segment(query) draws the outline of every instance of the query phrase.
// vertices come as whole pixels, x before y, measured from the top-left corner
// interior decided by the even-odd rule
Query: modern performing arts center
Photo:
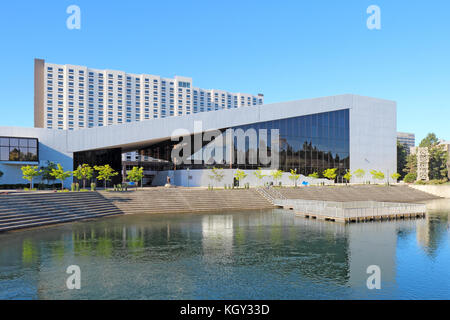
[[[237,169],[247,171],[249,184],[257,184],[250,171],[260,168],[264,171],[278,169],[287,172],[293,169],[302,175],[299,181],[314,172],[321,174],[326,168],[338,168],[338,183],[347,170],[363,169],[367,175],[363,179],[367,181],[371,180],[370,170],[382,171],[387,178],[396,171],[396,103],[388,100],[348,94],[208,112],[70,131],[35,128],[0,127],[0,169],[3,173],[0,184],[14,184],[27,183],[22,177],[21,166],[26,165],[44,166],[50,162],[60,163],[66,171],[72,170],[81,164],[99,165],[108,164],[120,173],[112,183],[120,183],[126,179],[125,173],[133,166],[144,166],[145,178],[144,185],[164,185],[169,175],[172,184],[187,186],[207,186],[211,181],[209,177],[212,167],[223,168],[225,175],[221,185],[233,183],[233,176]],[[138,150],[142,161],[122,162],[122,153]],[[68,178],[67,187],[73,181]]]

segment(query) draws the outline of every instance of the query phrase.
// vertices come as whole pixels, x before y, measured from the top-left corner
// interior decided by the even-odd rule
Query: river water
[[[435,200],[427,203],[428,214],[426,219],[363,223],[346,225],[296,217],[292,211],[276,210],[195,214],[129,215],[4,234],[0,234],[0,299],[450,299],[450,200]],[[66,285],[67,266],[78,265],[81,271],[81,289],[69,290]],[[366,283],[369,276],[366,269],[372,265],[379,266],[382,288],[369,290]]]

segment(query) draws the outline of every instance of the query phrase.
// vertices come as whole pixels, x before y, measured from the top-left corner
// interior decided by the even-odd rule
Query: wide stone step
[[[57,212],[53,211],[46,213],[21,214],[4,216],[0,216],[0,223],[7,223],[17,221],[36,219],[50,217],[64,216],[69,214],[76,215],[92,214],[115,213],[121,213],[121,211],[116,208],[109,208],[111,209],[93,210],[79,212],[67,211],[61,211]]]
[[[43,217],[39,217],[26,219],[22,219],[19,221],[12,222],[6,223],[1,223],[0,221],[0,231],[2,228],[20,225],[30,223],[39,222],[44,223],[50,221],[64,220],[68,219],[81,220],[83,219],[95,217],[101,215],[101,216],[110,215],[115,215],[118,213],[107,212],[103,212],[105,213],[100,213],[96,214],[92,213],[80,214],[68,214],[55,216]]]
[[[114,216],[117,214],[99,214],[95,215],[92,215],[87,217],[79,218],[81,217],[59,219],[55,220],[49,220],[42,222],[43,221],[33,222],[25,222],[21,224],[9,226],[0,227],[0,232],[22,229],[37,227],[55,224],[59,224],[64,223],[84,220],[100,218],[110,216]]]

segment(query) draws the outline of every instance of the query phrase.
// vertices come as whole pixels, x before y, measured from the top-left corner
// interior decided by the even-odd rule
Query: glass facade
[[[38,139],[32,138],[1,137],[0,138],[0,161],[14,161],[35,162],[39,161],[38,144]]]
[[[270,156],[271,144],[271,129],[279,129],[279,169],[287,172],[291,169],[297,169],[297,172],[307,176],[316,171],[320,176],[326,168],[338,168],[338,176],[343,176],[350,167],[349,150],[349,109],[335,111],[257,123],[232,128],[236,131],[241,128],[244,132],[250,129],[260,130],[267,129],[267,149]],[[171,160],[171,151],[178,142],[164,141],[146,149],[140,150],[141,154],[158,159]],[[264,165],[259,162],[252,165],[249,160],[249,139],[245,140],[246,163],[242,164],[233,163],[232,168],[247,169],[256,169],[260,167],[270,167],[270,165]],[[176,169],[183,169],[187,168],[200,169],[215,167],[230,168],[230,164],[217,163],[213,165],[201,164],[178,164]],[[234,153],[235,161],[237,151],[245,151],[238,148],[237,137],[234,141]],[[174,165],[170,163],[163,168],[167,170],[173,169]],[[193,149],[191,154],[199,151]],[[226,132],[226,128],[221,131]]]
[[[78,168],[78,166],[83,164],[87,164],[93,167],[97,165],[110,165],[113,169],[119,173],[117,176],[112,177],[108,185],[112,185],[122,183],[122,160],[121,156],[122,152],[120,148],[114,148],[112,149],[97,150],[93,151],[77,152],[74,153],[73,164],[74,169]],[[97,182],[97,186],[103,186],[104,182],[99,180]],[[94,171],[94,181],[99,173],[97,171]]]
[[[240,128],[245,131],[252,128],[256,130],[263,129],[268,129],[268,141],[271,141],[270,134],[270,129],[279,129],[280,140],[279,144],[280,148],[279,169],[286,171],[290,171],[290,169],[297,169],[297,172],[306,175],[316,172],[320,175],[326,168],[338,168],[338,175],[344,175],[346,170],[350,168],[349,149],[349,109],[284,119],[251,124],[234,128],[235,130]],[[260,165],[239,165],[235,168],[248,169],[256,169],[257,166],[264,167]]]

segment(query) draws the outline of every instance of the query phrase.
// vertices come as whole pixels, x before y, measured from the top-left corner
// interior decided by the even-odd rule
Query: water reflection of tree
[[[445,243],[448,231],[448,225],[449,219],[448,212],[432,212],[427,218],[422,226],[417,225],[417,236],[418,240],[422,247],[425,253],[432,258],[436,257],[441,246]]]

